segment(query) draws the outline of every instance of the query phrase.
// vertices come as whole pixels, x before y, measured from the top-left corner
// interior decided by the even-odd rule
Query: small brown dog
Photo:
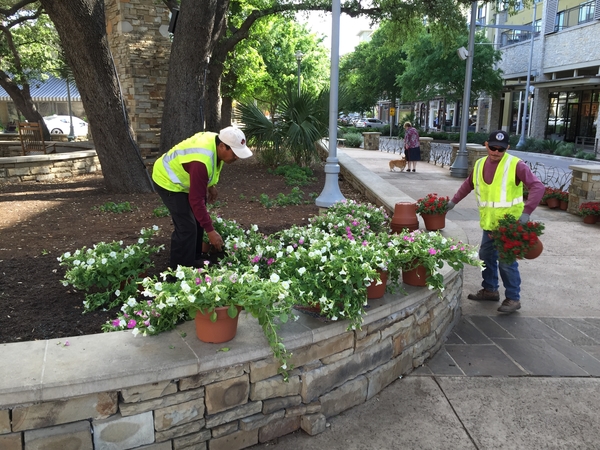
[[[391,160],[389,161],[389,165],[390,171],[395,171],[395,168],[399,168],[401,172],[405,170],[407,161],[405,159],[402,159],[398,160]]]

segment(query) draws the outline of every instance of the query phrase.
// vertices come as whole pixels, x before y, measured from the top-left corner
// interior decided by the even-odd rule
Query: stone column
[[[572,178],[569,190],[568,212],[574,214],[578,214],[579,207],[581,203],[593,201],[600,201],[600,167],[593,165],[573,165],[568,168],[572,170]]]
[[[434,139],[430,137],[421,137],[420,136],[419,141],[421,156],[421,161],[428,162],[430,161],[431,147],[431,143]]]
[[[148,156],[159,151],[160,129],[168,69],[168,61],[171,44],[168,31],[169,19],[169,10],[161,3],[150,0],[106,0],[106,9],[107,35],[115,63],[124,99],[136,140],[143,156]]]
[[[379,132],[362,132],[364,141],[363,148],[366,150],[379,150],[379,140],[381,133]]]

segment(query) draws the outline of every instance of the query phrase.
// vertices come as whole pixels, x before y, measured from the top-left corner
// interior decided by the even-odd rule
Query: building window
[[[594,16],[595,5],[592,1],[588,1],[590,2],[582,3],[579,7],[579,23],[584,23],[593,20]]]
[[[536,35],[541,32],[541,25],[542,21],[543,20],[539,19],[535,21],[534,26],[534,30],[536,34]]]
[[[564,28],[565,22],[565,11],[561,11],[557,13],[555,23],[555,31],[560,31]]]

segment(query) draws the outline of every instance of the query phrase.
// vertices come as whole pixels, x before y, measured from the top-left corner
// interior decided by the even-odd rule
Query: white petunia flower
[[[138,335],[140,333],[139,329],[135,328],[132,331],[132,335],[133,333],[134,337]]]
[[[274,283],[277,283],[280,279],[279,275],[276,273],[272,273],[270,277],[270,281]]]

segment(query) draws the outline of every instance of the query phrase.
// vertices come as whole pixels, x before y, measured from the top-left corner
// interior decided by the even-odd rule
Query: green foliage
[[[153,215],[156,217],[166,217],[170,214],[168,209],[164,204],[153,210]]]
[[[96,244],[91,248],[84,248],[76,250],[72,255],[69,251],[58,258],[60,265],[66,267],[65,278],[62,282],[64,286],[71,285],[75,288],[86,292],[84,304],[84,311],[91,311],[101,308],[111,308],[124,302],[130,296],[135,295],[140,275],[153,265],[149,256],[161,250],[163,246],[153,246],[148,242],[160,229],[155,226],[151,229],[141,229],[141,236],[136,243],[123,247],[123,241],[114,241],[110,243],[101,242]]]
[[[361,134],[356,132],[357,133],[348,132],[348,133],[344,135],[345,142],[346,146],[353,148],[359,148],[363,143],[363,138]]]
[[[283,207],[291,205],[298,205],[303,203],[304,192],[302,191],[296,186],[292,190],[290,194],[279,193],[275,199],[271,199],[268,195],[262,193],[259,197],[259,201],[265,208],[269,209],[274,206],[278,206]]]
[[[554,153],[559,147],[562,141],[550,139],[548,140],[544,140],[542,144],[542,148],[544,153]]]
[[[269,169],[269,172],[278,175],[284,176],[286,185],[291,186],[304,186],[316,180],[314,173],[311,168],[307,167],[301,167],[297,165],[284,165],[278,167],[273,171]]]
[[[574,155],[575,151],[575,145],[572,143],[561,142],[557,149],[554,152],[555,155],[562,156],[571,157]]]
[[[245,124],[244,131],[250,145],[255,147],[257,156],[262,162],[270,166],[278,165],[290,158],[298,165],[307,166],[318,158],[315,142],[327,134],[328,101],[329,95],[328,91],[322,91],[318,96],[314,96],[304,90],[299,97],[295,90],[289,90],[280,103],[277,114],[277,119],[273,121],[269,120],[260,109],[251,103],[239,105],[236,115],[239,121]]]
[[[100,206],[92,208],[104,213],[109,212],[119,214],[125,212],[132,212],[132,207],[130,202],[115,203],[116,202],[108,202]]]
[[[456,48],[468,45],[468,31],[465,27],[463,32],[455,37],[453,45],[449,45],[435,40],[433,36],[424,30],[418,36],[407,43],[404,47],[408,56],[404,73],[399,74],[396,83],[402,87],[402,101],[414,101],[425,98],[445,97],[449,101],[458,101],[462,99],[463,95],[466,66],[465,62],[456,57]],[[471,84],[471,98],[477,98],[483,93],[492,94],[499,93],[502,89],[502,82],[501,71],[494,69],[494,65],[501,59],[501,52],[495,49],[490,45],[478,45],[473,62],[473,80]],[[480,32],[476,37],[476,43],[489,43]]]
[[[340,106],[341,110],[362,112],[369,111],[379,98],[388,98],[394,101],[400,94],[400,86],[396,84],[396,76],[404,71],[403,61],[407,58],[401,47],[395,40],[390,22],[382,22],[379,27],[373,34],[370,41],[361,43],[357,46],[354,52],[343,56],[340,61],[340,85],[347,89],[350,95],[345,107]],[[387,132],[389,136],[389,128]]]

